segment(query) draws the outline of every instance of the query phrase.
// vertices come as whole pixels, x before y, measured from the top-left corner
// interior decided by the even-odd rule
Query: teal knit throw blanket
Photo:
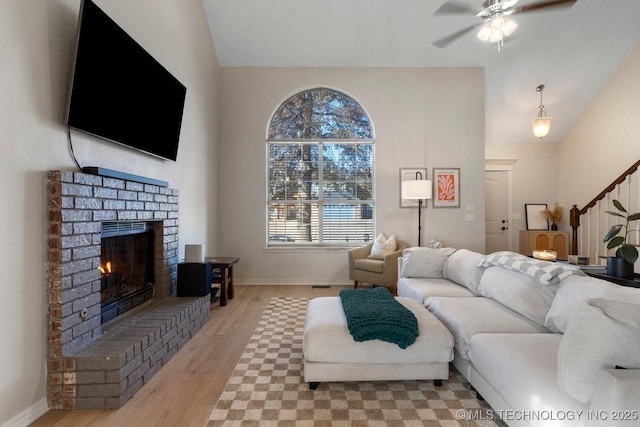
[[[376,339],[396,344],[403,349],[414,343],[419,333],[417,320],[413,313],[396,300],[386,288],[379,287],[371,289],[345,289],[340,291],[340,297],[347,320],[349,330],[355,341],[359,342]]]

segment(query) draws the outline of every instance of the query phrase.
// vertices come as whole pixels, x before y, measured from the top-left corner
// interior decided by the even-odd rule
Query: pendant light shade
[[[545,136],[549,133],[552,117],[539,117],[533,120],[533,132],[535,136],[541,138]]]

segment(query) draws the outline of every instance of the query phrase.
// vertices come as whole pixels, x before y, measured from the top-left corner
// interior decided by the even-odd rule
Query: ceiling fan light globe
[[[550,126],[552,118],[550,117],[537,117],[533,122],[533,132],[535,136],[541,138],[547,135],[550,130]]]
[[[478,33],[477,36],[480,40],[484,41],[488,41],[492,33],[490,23],[486,23]]]
[[[506,18],[504,18],[504,25],[502,29],[502,31],[505,37],[506,37],[512,34],[518,26],[513,20]]]
[[[504,18],[501,16],[497,16],[491,21],[491,25],[492,31],[502,31],[503,25],[504,27],[505,22]]]
[[[492,43],[494,42],[498,42],[504,39],[504,35],[502,31],[494,31],[489,38],[489,40],[488,41]]]

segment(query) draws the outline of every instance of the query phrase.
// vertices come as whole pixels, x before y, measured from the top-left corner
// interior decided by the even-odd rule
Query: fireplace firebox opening
[[[126,221],[122,222],[103,222],[101,228],[101,251],[100,264],[101,302],[101,323],[105,323],[152,298],[154,291],[154,229],[152,223]]]

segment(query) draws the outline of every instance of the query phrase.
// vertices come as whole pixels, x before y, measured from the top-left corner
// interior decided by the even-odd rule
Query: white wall
[[[578,208],[582,208],[627,169],[640,159],[640,73],[640,43],[634,49],[608,82],[602,89],[561,142],[559,150],[559,197],[564,205],[576,204]]]
[[[564,137],[559,143],[536,142],[507,144],[486,144],[486,159],[515,159],[513,178],[514,212],[521,213],[522,219],[513,223],[513,247],[516,251],[519,246],[518,230],[525,229],[524,203],[546,203],[551,207],[558,201],[565,209],[565,219],[558,229],[570,231],[569,212],[574,203],[582,208],[623,172],[640,159],[640,81],[637,77],[640,73],[640,43],[635,48]]]
[[[559,201],[558,192],[558,170],[559,166],[558,153],[558,142],[547,142],[543,140],[529,143],[522,142],[518,143],[486,144],[485,151],[487,159],[507,159],[514,160],[512,176],[513,182],[513,214],[520,214],[520,220],[513,220],[510,226],[512,231],[512,249],[517,252],[519,248],[519,230],[526,230],[525,209],[525,204],[546,204],[551,208]],[[570,206],[565,205],[565,220],[559,225],[559,229],[568,229],[568,215]]]
[[[223,201],[219,215],[220,246],[241,259],[235,274],[239,283],[348,283],[347,255],[345,251],[289,252],[265,252],[265,168],[266,131],[271,114],[287,97],[303,89],[319,86],[326,86],[343,91],[358,101],[370,115],[375,131],[377,231],[392,234],[412,245],[417,245],[417,209],[399,209],[399,167],[427,167],[430,178],[433,167],[461,167],[461,209],[434,209],[430,202],[423,215],[423,244],[435,236],[447,245],[484,251],[484,70],[477,68],[347,68],[222,68],[221,73],[220,197]],[[466,206],[470,203],[475,205],[475,222],[465,222]]]
[[[26,420],[46,404],[45,366],[47,337],[45,279],[47,222],[46,213],[46,171],[53,169],[76,170],[69,153],[64,117],[80,0],[3,0],[0,16],[0,139],[2,154],[0,158],[0,253],[1,265],[0,296],[0,425]],[[97,4],[172,73],[187,86],[187,98],[177,163],[165,161],[75,132],[72,133],[76,155],[82,166],[95,165],[168,181],[171,187],[180,189],[180,244],[195,242],[205,243],[215,250],[216,201],[217,117],[217,61],[200,0],[108,0],[96,0]]]

